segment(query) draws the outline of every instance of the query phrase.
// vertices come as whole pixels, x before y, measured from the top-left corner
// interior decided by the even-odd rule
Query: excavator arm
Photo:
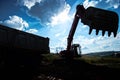
[[[72,26],[70,30],[70,32],[67,39],[67,50],[69,51],[71,47],[71,42],[72,44],[74,34],[76,30],[78,22],[79,22],[79,15],[78,17],[76,12],[74,20],[72,24]]]
[[[78,5],[76,8],[77,11],[76,11],[72,25],[67,39],[67,50],[65,51],[67,51],[66,55],[68,53],[69,54],[72,44],[74,34],[76,30],[79,20],[83,15],[84,12],[85,14],[85,10],[83,6],[82,5]],[[82,12],[79,11],[80,9],[81,11]],[[82,15],[79,15],[80,14]]]
[[[118,15],[114,12],[105,10],[92,7],[88,7],[86,10],[83,5],[78,5],[77,4],[76,11],[72,25],[67,39],[67,49],[63,51],[60,52],[60,54],[61,54],[68,58],[72,58],[73,56],[71,50],[72,43],[74,34],[76,30],[79,20],[80,19],[82,20],[80,21],[84,24],[89,26],[90,27],[89,32],[90,35],[93,29],[96,29],[96,35],[98,35],[99,30],[102,30],[102,36],[104,36],[106,30],[107,32],[108,30],[108,36],[112,35],[111,34],[112,31],[114,35],[114,37],[116,37],[118,28]]]

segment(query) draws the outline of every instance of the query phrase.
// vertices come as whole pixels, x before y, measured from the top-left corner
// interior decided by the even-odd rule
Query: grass
[[[90,64],[102,66],[107,66],[111,68],[119,68],[120,70],[120,58],[116,57],[101,57],[97,56],[99,57],[93,56],[88,56],[84,55],[81,57],[76,58],[74,59],[82,60]],[[57,59],[61,59],[61,57],[57,54],[45,54],[43,55],[44,59],[43,57],[43,62],[48,64],[53,62],[53,61]]]
[[[60,59],[60,56],[57,54],[45,54],[41,55],[43,56],[43,62],[49,64],[53,62],[54,60],[59,59]]]
[[[100,80],[113,80],[115,78],[117,79],[116,75],[117,76],[119,77],[117,73],[118,72],[120,71],[120,58],[110,57],[103,57],[87,56],[77,57],[71,62],[65,62],[64,59],[62,59],[58,54],[54,54],[50,53],[52,54],[43,54],[43,58],[42,62],[45,63],[41,66],[40,67],[40,71],[39,75],[34,78],[37,78],[32,80],[74,80],[72,79],[76,80],[79,79],[84,78],[87,80],[98,80],[100,77]],[[109,67],[111,68],[108,68]]]
[[[120,70],[120,58],[116,57],[101,57],[97,56],[99,57],[89,56],[82,56],[81,59],[91,64],[103,66],[101,65],[106,66],[107,66],[111,68],[119,68]]]

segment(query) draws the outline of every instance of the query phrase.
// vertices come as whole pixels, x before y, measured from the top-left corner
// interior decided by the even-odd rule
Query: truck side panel
[[[6,78],[6,76],[14,80],[18,80],[19,77],[19,80],[24,80],[22,79],[31,80],[30,77],[31,79],[33,75],[36,75],[39,70],[39,67],[42,60],[42,55],[40,54],[44,54],[49,53],[49,38],[46,38],[31,34],[17,30],[4,26],[0,25],[0,73],[1,75],[0,80],[4,78]]]
[[[0,25],[0,46],[12,47],[17,48],[25,49],[30,51],[34,50],[35,51],[42,51],[43,50],[49,53],[49,38],[46,38],[35,35],[28,33],[13,29],[9,28],[5,26]]]

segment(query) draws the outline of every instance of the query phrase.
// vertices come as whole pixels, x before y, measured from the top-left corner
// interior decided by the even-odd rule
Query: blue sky
[[[31,33],[41,36],[50,38],[50,51],[52,52],[56,52],[56,48],[59,47],[66,49],[67,44],[67,37],[69,33],[76,9],[76,5],[81,4],[83,4],[85,8],[88,8],[89,6],[93,6],[95,7],[113,11],[117,13],[118,13],[120,19],[120,0],[1,0],[0,3],[0,24],[4,25],[20,30]],[[89,32],[89,28],[87,25],[83,25],[79,20],[79,23],[77,27],[77,29],[74,36],[73,43],[77,43],[81,45],[81,49],[83,54],[85,53],[94,52],[105,51],[109,51],[113,50],[120,51],[120,23],[119,26],[117,34],[117,38],[116,36],[114,39],[113,34],[109,37],[107,35],[107,31],[104,37],[101,34],[101,32],[99,32],[99,36],[98,34],[96,37],[94,29],[90,36],[88,33]]]

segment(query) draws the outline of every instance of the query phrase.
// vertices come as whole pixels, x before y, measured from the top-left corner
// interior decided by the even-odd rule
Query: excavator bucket
[[[109,11],[97,8],[91,7],[87,7],[89,8],[85,9],[85,13],[84,14],[82,18],[81,16],[81,22],[84,24],[89,26],[90,27],[89,32],[90,35],[93,29],[96,29],[96,35],[98,35],[100,29],[101,31],[102,29],[102,36],[104,36],[105,32],[108,31],[108,36],[110,36],[113,31],[114,37],[116,37],[118,28],[118,23],[119,19],[118,18],[118,14],[112,11]]]

